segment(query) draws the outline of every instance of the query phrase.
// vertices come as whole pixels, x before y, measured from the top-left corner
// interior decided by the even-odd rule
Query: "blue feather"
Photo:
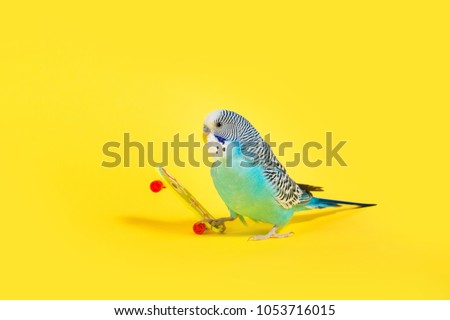
[[[352,205],[360,207],[364,207],[375,206],[376,204],[361,203],[336,200],[326,199],[313,197],[311,199],[306,206],[310,208],[320,208],[335,207],[339,207],[342,205]]]
[[[214,135],[219,142],[223,144],[226,140],[226,139],[219,136],[215,134]]]

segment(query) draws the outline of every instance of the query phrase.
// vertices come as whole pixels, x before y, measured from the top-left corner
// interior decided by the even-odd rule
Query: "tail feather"
[[[324,191],[322,187],[314,186],[305,184],[301,184],[297,183],[297,184],[302,190],[310,192],[313,191]]]
[[[337,200],[318,198],[314,197],[313,196],[306,206],[311,209],[316,208],[323,209],[321,208],[335,207],[339,207],[343,205],[351,205],[360,207],[364,207],[375,206],[376,204],[361,203]]]

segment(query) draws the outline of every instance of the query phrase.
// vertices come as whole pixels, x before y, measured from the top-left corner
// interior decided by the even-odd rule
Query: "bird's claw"
[[[226,228],[224,221],[220,219],[210,219],[205,221],[210,224],[212,230],[216,232],[221,232],[221,233],[225,232]]]
[[[271,231],[271,232],[268,233],[264,235],[257,235],[249,237],[248,241],[255,241],[264,240],[272,238],[284,238],[289,237],[292,235],[294,235],[294,232],[290,232],[282,234],[279,234]]]

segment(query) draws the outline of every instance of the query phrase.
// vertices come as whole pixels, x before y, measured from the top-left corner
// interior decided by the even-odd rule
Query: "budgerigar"
[[[258,240],[273,238],[288,237],[292,232],[282,234],[276,232],[288,223],[295,212],[305,210],[317,208],[335,207],[345,204],[363,207],[373,205],[369,204],[316,198],[312,195],[311,191],[323,191],[320,187],[297,183],[289,177],[283,165],[277,160],[270,147],[248,120],[233,111],[225,110],[217,110],[208,114],[204,121],[203,130],[204,141],[209,142],[210,147],[216,154],[216,161],[211,168],[211,175],[215,186],[219,194],[229,209],[230,216],[212,221],[216,225],[239,218],[244,222],[244,217],[273,225],[273,227],[267,234],[254,236],[249,239]]]

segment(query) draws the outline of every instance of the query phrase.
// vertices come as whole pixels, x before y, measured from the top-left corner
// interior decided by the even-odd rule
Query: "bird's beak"
[[[203,127],[203,140],[205,144],[206,144],[208,140],[207,138],[210,132],[210,130],[205,124]]]

